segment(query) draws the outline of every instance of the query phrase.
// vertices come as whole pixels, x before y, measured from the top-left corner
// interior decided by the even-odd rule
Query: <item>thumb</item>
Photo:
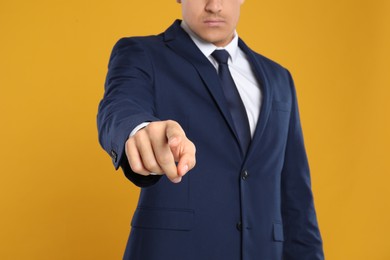
[[[167,120],[166,131],[166,135],[169,147],[170,147],[171,151],[174,156],[176,161],[179,159],[178,157],[180,153],[180,147],[182,142],[185,138],[185,134],[183,130],[179,124],[177,122],[169,120],[168,122]]]

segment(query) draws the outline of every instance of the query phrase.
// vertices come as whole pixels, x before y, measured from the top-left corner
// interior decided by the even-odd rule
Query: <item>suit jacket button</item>
[[[115,164],[117,161],[117,153],[113,150],[111,150],[110,153],[110,155],[112,159],[114,162]]]
[[[244,180],[246,180],[249,176],[248,172],[245,170],[244,170],[241,175],[241,178]]]
[[[242,223],[240,222],[239,221],[236,225],[236,227],[238,231],[242,231]]]

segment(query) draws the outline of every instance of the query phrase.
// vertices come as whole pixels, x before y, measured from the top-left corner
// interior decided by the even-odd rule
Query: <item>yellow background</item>
[[[14,1],[1,0],[0,5],[0,247],[0,259],[121,259],[128,235],[131,217],[138,195],[138,189],[131,185],[120,172],[114,172],[110,159],[98,145],[95,119],[98,103],[103,93],[103,87],[110,51],[116,40],[123,36],[153,34],[161,32],[180,16],[180,6],[173,0],[113,0],[109,1],[59,0]],[[242,17],[238,30],[241,37],[255,50],[279,62],[291,70],[297,87],[307,150],[310,161],[317,210],[327,259],[334,260],[390,260],[390,208],[390,168],[389,164],[390,132],[390,0],[367,0],[271,1],[247,0],[242,9]]]

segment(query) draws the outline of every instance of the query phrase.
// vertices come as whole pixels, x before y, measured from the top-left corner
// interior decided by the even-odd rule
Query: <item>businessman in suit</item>
[[[99,106],[98,118],[99,140],[104,149],[110,154],[117,170],[120,166],[128,179],[141,188],[140,198],[132,220],[132,228],[123,259],[161,260],[206,260],[210,259],[237,260],[312,260],[323,259],[322,243],[315,212],[310,182],[310,174],[304,146],[294,86],[289,72],[278,64],[254,52],[239,38],[235,29],[239,19],[240,7],[244,0],[177,0],[181,4],[183,21],[178,20],[163,33],[156,36],[123,38],[114,46],[109,64],[104,96]]]

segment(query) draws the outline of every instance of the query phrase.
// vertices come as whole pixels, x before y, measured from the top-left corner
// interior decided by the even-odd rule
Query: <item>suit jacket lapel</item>
[[[239,46],[247,55],[255,74],[261,88],[262,96],[262,100],[261,109],[255,132],[247,154],[247,159],[251,155],[256,147],[257,147],[262,136],[268,120],[270,114],[272,102],[273,89],[265,71],[265,68],[263,63],[247,45],[240,39],[239,42]]]
[[[222,89],[218,75],[214,67],[193,42],[186,32],[181,28],[179,19],[164,33],[164,39],[168,47],[172,49],[176,53],[181,56],[194,66],[202,80],[208,89],[215,102],[216,102],[230,129],[236,138],[237,142],[239,141],[227,103]]]

